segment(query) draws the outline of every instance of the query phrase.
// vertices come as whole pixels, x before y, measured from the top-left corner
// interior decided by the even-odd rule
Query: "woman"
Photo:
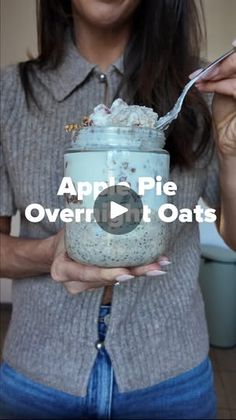
[[[200,27],[194,2],[183,0],[71,0],[48,0],[40,2],[40,54],[37,58],[5,70],[3,74],[2,148],[3,152],[1,221],[2,243],[2,276],[14,278],[13,293],[13,314],[4,349],[1,403],[4,414],[14,418],[100,418],[125,419],[215,418],[215,402],[211,366],[207,356],[208,341],[202,300],[197,281],[199,264],[199,243],[197,223],[173,223],[170,229],[171,237],[164,257],[157,262],[143,267],[102,269],[73,262],[66,256],[63,239],[62,224],[45,222],[33,225],[24,218],[24,210],[29,203],[40,202],[45,208],[63,207],[63,201],[56,196],[63,174],[63,154],[69,140],[63,132],[64,123],[77,122],[100,102],[111,103],[114,97],[121,96],[130,102],[153,107],[160,115],[171,109],[190,73],[199,66],[199,45]],[[235,53],[217,68],[217,72],[202,82],[188,95],[181,114],[168,134],[167,147],[171,155],[171,178],[178,184],[179,193],[175,203],[179,207],[193,207],[201,196],[217,209],[219,231],[229,245],[236,249],[236,186],[233,180],[236,174],[235,86],[236,60]],[[200,91],[216,93],[213,103],[213,116],[216,146],[220,172],[210,135],[211,118]],[[10,219],[17,209],[21,212],[21,238],[9,237]]]

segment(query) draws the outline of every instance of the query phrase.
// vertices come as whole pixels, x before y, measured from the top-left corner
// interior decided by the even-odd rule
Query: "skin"
[[[116,61],[122,54],[129,39],[131,28],[132,16],[139,4],[141,0],[72,0],[72,4],[75,42],[80,53],[89,62],[98,64],[102,71],[106,71],[110,64]]]
[[[63,231],[47,239],[39,240],[16,238],[9,236],[10,230],[10,218],[5,217],[0,219],[1,243],[1,276],[19,279],[24,277],[50,273],[55,281],[64,284],[69,293],[76,294],[83,291],[106,286],[107,293],[104,297],[104,302],[109,301],[111,297],[111,286],[122,276],[131,276],[150,275],[156,270],[163,272],[162,263],[168,259],[163,256],[159,262],[146,266],[129,269],[125,268],[105,269],[97,267],[84,265],[74,262],[68,258],[65,251]],[[218,229],[223,238],[229,246],[236,249],[236,185],[234,181],[236,177],[236,105],[235,100],[236,67],[235,54],[219,66],[219,72],[217,76],[209,75],[207,80],[203,80],[197,87],[202,91],[215,93],[213,104],[213,118],[217,148],[220,162],[221,207],[218,211]],[[106,69],[113,61],[121,55],[130,35],[132,13],[138,5],[139,1],[135,0],[72,0],[75,26],[74,35],[77,47],[82,55],[89,61],[98,64],[102,70]]]

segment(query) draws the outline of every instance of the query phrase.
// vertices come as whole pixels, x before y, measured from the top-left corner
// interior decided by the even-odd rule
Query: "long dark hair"
[[[124,76],[122,84],[119,88],[120,93],[124,88],[128,95],[130,102],[151,107],[161,115],[170,110],[188,79],[188,75],[199,66],[200,48],[204,33],[204,22],[201,1],[199,0],[198,8],[193,0],[141,0],[133,19],[133,27],[132,36],[124,54]],[[73,25],[71,2],[67,0],[39,0],[38,5],[38,34],[39,54],[37,58],[19,64],[20,75],[28,103],[32,100],[36,102],[30,77],[33,73],[36,65],[42,71],[46,68],[56,69],[63,59],[64,53],[66,31]],[[177,164],[181,167],[190,167],[208,150],[211,127],[211,117],[205,102],[197,90],[193,88],[186,99],[180,116],[172,125],[168,134],[166,147],[170,152],[172,166]],[[196,140],[196,133],[201,133],[198,140]]]

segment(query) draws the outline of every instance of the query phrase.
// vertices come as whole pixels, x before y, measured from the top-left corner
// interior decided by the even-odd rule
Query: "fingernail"
[[[165,266],[171,265],[172,264],[171,261],[167,260],[161,260],[157,262],[159,263],[159,265],[164,267]]]
[[[188,76],[190,77],[188,78],[192,79],[200,73],[203,69],[204,68],[200,68],[196,70]]]
[[[136,276],[125,274],[123,275],[118,276],[114,279],[118,282],[124,282],[130,279],[135,277]]]
[[[236,38],[232,43],[233,46],[236,47]]]
[[[151,270],[153,271],[149,271],[144,275],[149,276],[157,276],[162,275],[167,273],[165,271],[157,270]]]
[[[217,77],[220,71],[219,68],[219,66],[216,67],[206,72],[202,79],[204,80],[206,78],[214,78],[216,75]]]
[[[203,85],[200,83],[199,84],[195,84],[195,87],[200,91],[204,89]]]
[[[216,77],[217,76],[218,76],[220,69],[219,71],[219,66],[216,67],[212,69],[208,69],[210,70],[205,72],[203,76],[199,78],[198,82],[202,80],[203,80]],[[192,79],[200,73],[203,69],[201,69],[203,68],[199,69],[189,75],[189,78]]]

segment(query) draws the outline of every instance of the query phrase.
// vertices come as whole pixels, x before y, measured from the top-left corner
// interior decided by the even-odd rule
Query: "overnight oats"
[[[80,182],[88,182],[93,185],[99,181],[108,184],[111,178],[116,185],[122,182],[127,183],[134,192],[138,193],[139,177],[162,177],[163,182],[168,181],[169,173],[169,153],[163,149],[165,140],[163,131],[158,131],[155,127],[157,116],[152,109],[138,106],[129,106],[119,98],[113,104],[110,109],[102,105],[97,106],[87,121],[87,125],[81,128],[78,132],[74,133],[72,143],[65,155],[65,176],[70,177],[75,187]],[[88,264],[104,267],[135,266],[149,263],[154,261],[165,251],[166,224],[158,218],[158,208],[167,202],[166,194],[156,195],[155,188],[149,190],[141,197],[143,205],[150,209],[150,222],[141,221],[134,230],[120,235],[112,234],[102,229],[94,218],[90,223],[81,216],[80,222],[74,221],[65,224],[65,238],[67,253],[73,260]],[[93,209],[95,198],[92,193],[80,199],[76,196],[67,194],[66,201],[66,206],[74,211],[79,208],[88,209]]]

